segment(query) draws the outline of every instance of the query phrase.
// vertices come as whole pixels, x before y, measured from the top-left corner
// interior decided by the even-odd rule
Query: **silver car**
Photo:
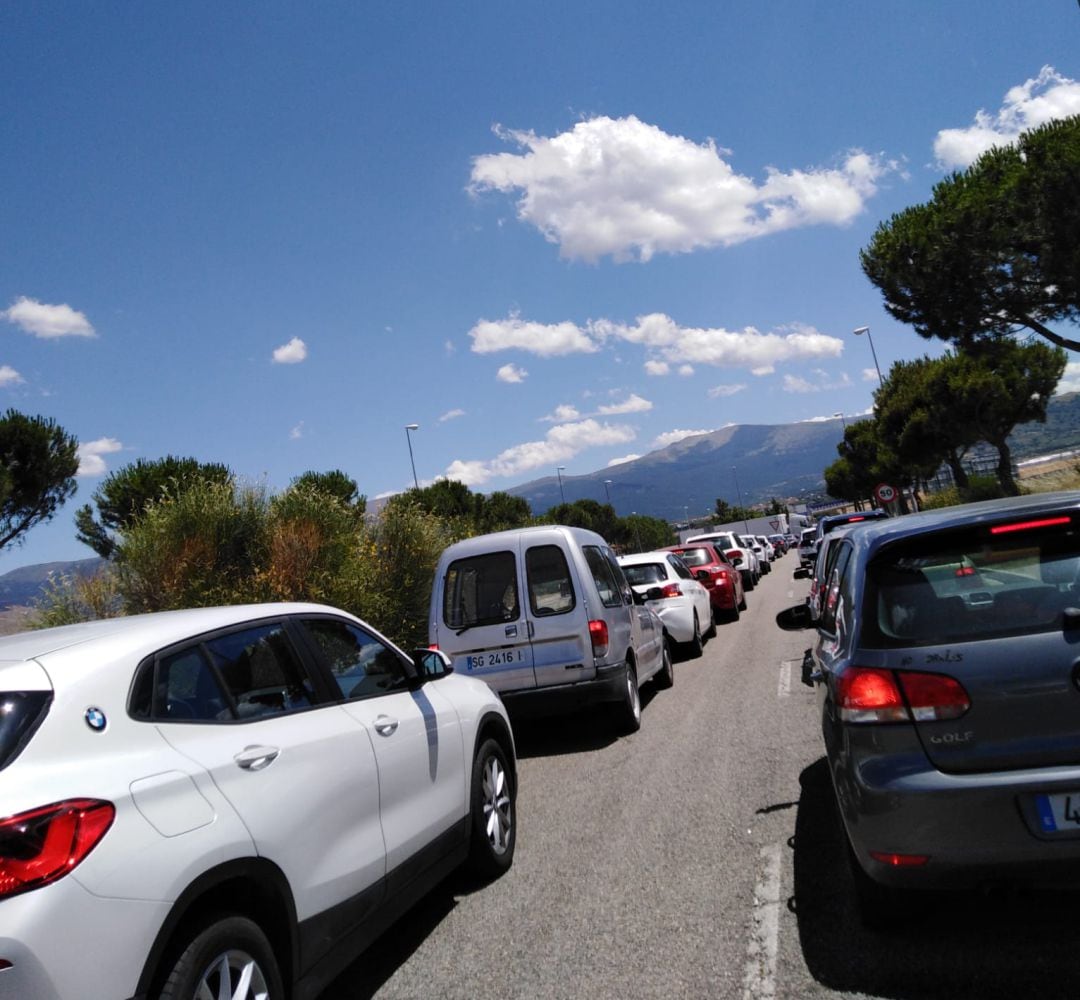
[[[971,887],[1002,882],[1057,885],[1080,881],[1080,493],[1061,493],[992,501],[871,523],[839,539],[817,616],[805,602],[776,616],[782,629],[816,628],[809,682],[818,688],[826,753],[847,837],[862,918],[870,926],[885,924],[910,913],[922,889]]]

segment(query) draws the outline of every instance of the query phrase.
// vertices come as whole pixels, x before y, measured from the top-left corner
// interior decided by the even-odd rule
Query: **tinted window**
[[[627,579],[632,586],[645,586],[654,585],[667,582],[668,574],[666,567],[662,564],[654,563],[644,563],[621,566]]]
[[[224,682],[227,695],[237,718],[242,719],[282,713],[311,705],[315,700],[310,681],[302,669],[282,624],[275,623],[255,627],[217,637],[206,642],[205,647],[218,674]],[[186,665],[177,677],[184,677]]]
[[[621,567],[618,563],[610,549],[604,548],[603,554],[622,593],[624,605],[629,605],[633,603],[633,592]]]
[[[342,697],[350,699],[366,698],[407,688],[408,680],[399,655],[360,627],[346,621],[327,619],[313,619],[302,622],[302,626],[320,651],[337,685]]]
[[[446,572],[443,600],[443,617],[446,624],[453,629],[517,620],[520,616],[517,580],[516,558],[511,551],[494,552],[454,561]]]
[[[47,713],[52,697],[52,692],[33,691],[35,692],[8,692],[0,693],[0,770],[8,765],[21,751]]]
[[[539,617],[564,613],[574,609],[575,597],[568,564],[561,548],[554,545],[529,547],[525,559],[530,605],[533,614]]]
[[[619,584],[614,575],[611,565],[597,546],[583,546],[583,551],[601,601],[605,607],[618,607],[624,602]]]
[[[713,561],[713,556],[710,550],[702,547],[682,550],[678,553],[685,564],[690,567],[706,565]]]
[[[678,577],[686,579],[693,579],[692,574],[679,557],[672,555],[666,559],[674,572]]]
[[[230,721],[236,718],[232,705],[225,695],[200,647],[192,647],[160,658],[156,666],[152,716],[157,721]]]
[[[1065,524],[1028,528],[1021,525],[998,533],[987,527],[924,534],[886,548],[872,561],[867,572],[865,643],[869,645],[916,645],[994,637],[1062,629],[1065,607],[1080,607],[1080,533],[1068,518]]]
[[[830,560],[831,568],[825,577],[827,581],[821,603],[821,627],[826,631],[832,633],[836,631],[836,621],[837,609],[840,597],[841,580],[844,576],[851,554],[851,549],[849,545],[833,545],[836,555],[835,560]]]

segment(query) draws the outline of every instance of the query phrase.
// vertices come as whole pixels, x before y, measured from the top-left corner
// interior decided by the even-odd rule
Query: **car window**
[[[308,619],[301,622],[301,627],[319,650],[333,677],[341,696],[351,700],[367,698],[403,690],[408,687],[408,678],[398,653],[355,624],[336,619]]]
[[[638,563],[621,566],[627,579],[632,586],[648,586],[666,582],[669,577],[665,565],[658,563]]]
[[[714,560],[711,551],[703,547],[681,550],[677,553],[686,565],[691,567],[707,565]]]
[[[837,609],[840,598],[841,582],[851,555],[851,547],[847,543],[832,546],[836,553],[836,558],[829,561],[830,569],[823,578],[827,581],[821,604],[821,628],[830,633],[836,633],[836,621]]]
[[[589,568],[602,603],[606,607],[617,607],[623,605],[623,597],[620,586],[612,570],[612,566],[604,557],[599,546],[582,546],[586,561]]]
[[[525,560],[528,591],[532,613],[538,617],[555,615],[568,612],[574,608],[576,601],[568,564],[561,548],[555,545],[531,546],[526,552]]]
[[[882,551],[868,566],[865,605],[864,644],[890,646],[933,644],[1062,629],[1066,608],[1080,607],[1080,530],[1073,529],[1070,518],[1062,517],[1060,525],[1047,518],[1020,522],[1015,526],[981,526],[927,534],[893,544]]]
[[[517,579],[517,563],[513,551],[498,551],[456,560],[448,567],[444,581],[443,602],[443,618],[446,625],[453,629],[517,620],[520,616]]]
[[[243,629],[207,640],[204,645],[217,674],[222,680],[236,718],[243,719],[280,713],[311,705],[315,700],[310,680],[305,673],[281,622]]]
[[[676,575],[681,578],[686,579],[693,579],[692,573],[678,556],[672,554],[667,557],[667,561]]]
[[[610,567],[623,595],[623,603],[627,605],[632,604],[634,599],[633,592],[621,566],[618,563],[614,555],[610,549],[604,548],[603,553],[604,557]]]

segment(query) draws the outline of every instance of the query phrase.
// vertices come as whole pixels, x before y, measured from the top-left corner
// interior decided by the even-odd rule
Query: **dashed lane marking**
[[[783,661],[780,668],[777,694],[778,698],[784,698],[789,696],[791,692],[791,676],[792,670],[790,661]]]

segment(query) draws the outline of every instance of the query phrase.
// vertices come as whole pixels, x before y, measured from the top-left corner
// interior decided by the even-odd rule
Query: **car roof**
[[[513,545],[521,538],[528,540],[534,537],[561,537],[575,540],[578,544],[601,545],[607,546],[608,542],[599,534],[588,529],[565,525],[536,525],[528,527],[511,529],[475,536],[458,541],[447,547],[441,557],[444,562],[447,558],[447,553],[451,553],[455,558],[459,558],[473,551],[490,551],[493,545]]]
[[[666,562],[667,557],[675,554],[668,550],[664,549],[660,550],[654,550],[641,553],[630,554],[618,556],[618,562],[622,565],[631,565],[643,563],[647,563]]]
[[[85,622],[0,637],[0,661],[20,661],[45,658],[52,654],[80,645],[115,643],[130,651],[144,649],[148,653],[195,635],[258,619],[298,613],[342,613],[338,609],[316,604],[291,602],[204,608],[159,612]]]

